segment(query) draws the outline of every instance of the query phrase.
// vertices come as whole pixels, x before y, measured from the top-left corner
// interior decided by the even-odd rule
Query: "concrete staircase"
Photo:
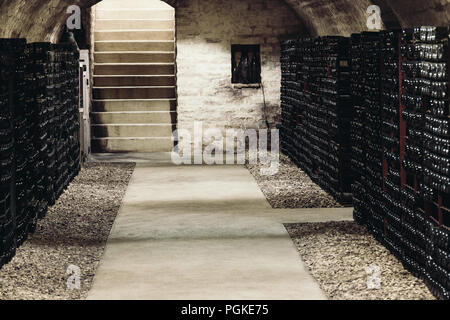
[[[92,124],[92,152],[167,152],[173,149],[172,133],[176,125],[175,58],[175,24],[174,9],[162,1],[154,0],[104,0],[96,6],[95,31],[93,101]]]

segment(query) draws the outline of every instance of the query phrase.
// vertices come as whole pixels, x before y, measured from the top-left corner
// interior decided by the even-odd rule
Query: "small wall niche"
[[[232,84],[254,85],[261,83],[261,66],[260,49],[260,45],[243,45],[235,44],[231,46],[232,58]]]

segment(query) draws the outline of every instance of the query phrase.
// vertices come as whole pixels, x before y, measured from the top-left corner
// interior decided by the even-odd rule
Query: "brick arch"
[[[0,20],[2,23],[0,26],[0,37],[26,37],[30,42],[37,41],[57,41],[63,29],[67,16],[66,11],[69,6],[74,5],[78,5],[83,9],[88,8],[100,1],[98,0],[51,0],[47,1],[31,0],[0,0]]]

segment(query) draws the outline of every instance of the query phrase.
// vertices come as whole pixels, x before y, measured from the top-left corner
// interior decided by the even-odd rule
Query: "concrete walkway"
[[[352,220],[351,209],[291,210],[275,210],[270,207],[251,174],[243,166],[178,166],[138,163],[130,183],[108,241],[105,252],[98,269],[88,299],[259,299],[326,299],[318,285],[304,267],[299,255],[283,225],[290,222],[342,220]]]

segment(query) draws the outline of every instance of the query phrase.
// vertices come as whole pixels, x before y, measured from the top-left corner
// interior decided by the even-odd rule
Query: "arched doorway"
[[[92,152],[170,152],[173,147],[172,131],[176,123],[175,39],[175,9],[163,1],[155,0],[133,0],[129,1],[105,0],[95,6],[95,19],[93,23],[94,44],[94,63],[92,121]]]

